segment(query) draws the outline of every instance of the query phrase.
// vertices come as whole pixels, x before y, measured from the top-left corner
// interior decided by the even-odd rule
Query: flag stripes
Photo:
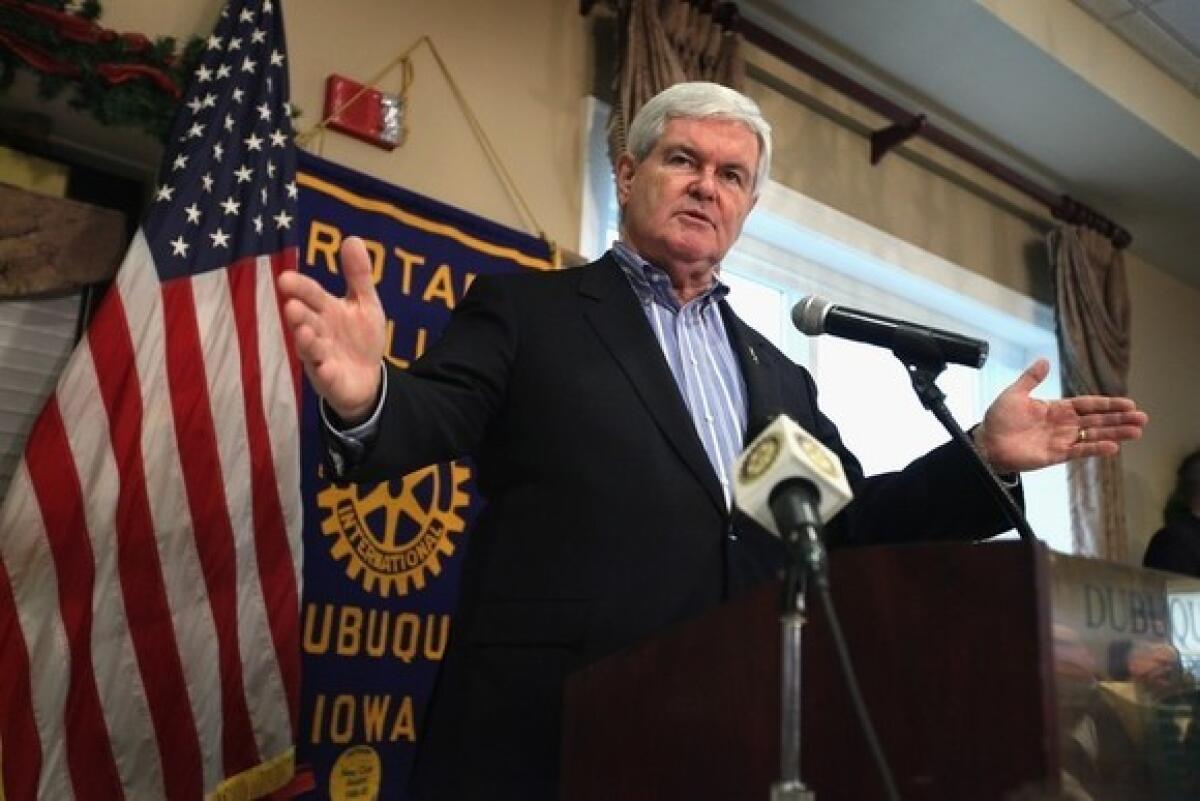
[[[220,14],[170,135],[154,199],[115,279],[62,373],[54,395],[35,424],[0,516],[0,801],[206,801],[256,797],[284,785],[293,773],[293,737],[299,694],[298,620],[300,561],[299,371],[282,321],[274,280],[281,270],[295,268],[296,197],[282,22],[274,0],[234,0]]]

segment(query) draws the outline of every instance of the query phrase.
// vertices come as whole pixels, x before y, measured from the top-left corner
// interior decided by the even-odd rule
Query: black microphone
[[[944,361],[976,368],[982,367],[987,358],[989,347],[988,342],[943,330],[836,305],[819,296],[809,295],[797,302],[792,311],[793,324],[803,333],[814,336],[824,333],[893,350],[903,342],[898,337],[915,334],[931,341],[939,350]]]

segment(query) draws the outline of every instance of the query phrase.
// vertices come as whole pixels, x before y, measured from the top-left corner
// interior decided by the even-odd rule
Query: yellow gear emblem
[[[404,476],[397,495],[392,493],[393,482],[362,486],[366,493],[359,497],[359,485],[329,486],[317,494],[318,505],[328,512],[322,524],[322,534],[335,538],[330,552],[334,558],[347,560],[346,573],[349,578],[360,582],[364,590],[387,598],[394,591],[401,596],[425,587],[427,575],[438,576],[442,570],[441,558],[452,556],[457,546],[450,536],[462,534],[466,523],[459,513],[467,507],[471,498],[463,489],[471,474],[470,467],[456,463],[430,466]]]

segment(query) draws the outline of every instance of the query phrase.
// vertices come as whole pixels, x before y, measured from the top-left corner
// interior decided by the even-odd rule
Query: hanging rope
[[[560,249],[540,225],[499,154],[491,142],[469,103],[429,35],[422,35],[418,40],[389,62],[367,83],[350,98],[335,109],[317,124],[296,136],[297,145],[305,146],[319,135],[318,150],[320,154],[324,134],[330,121],[356,102],[368,91],[377,88],[378,84],[395,68],[400,67],[402,71],[401,101],[407,108],[407,93],[414,76],[414,69],[411,59],[413,52],[423,44],[427,45],[454,96],[467,123],[526,227],[548,244],[555,267],[561,266]]]

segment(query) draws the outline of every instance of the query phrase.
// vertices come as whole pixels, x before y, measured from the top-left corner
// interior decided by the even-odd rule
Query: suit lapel
[[[741,368],[747,395],[747,429],[744,440],[747,445],[774,417],[781,413],[783,409],[777,374],[765,363],[769,356],[765,340],[737,317],[727,302],[721,301],[720,309],[727,334],[732,348]]]
[[[673,375],[627,280],[611,256],[607,255],[598,262],[583,268],[579,293],[593,301],[585,305],[584,316],[616,361],[667,440],[688,468],[705,488],[714,504],[722,511],[726,511],[725,499],[714,471],[701,443]]]

